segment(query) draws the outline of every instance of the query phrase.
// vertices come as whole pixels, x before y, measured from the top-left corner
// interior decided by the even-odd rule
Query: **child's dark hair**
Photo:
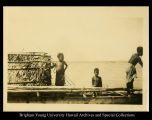
[[[138,48],[137,46],[137,53],[142,53],[143,51],[143,47],[139,46]]]
[[[99,72],[99,70],[100,69],[96,68],[95,67],[94,72],[97,71]]]
[[[62,53],[58,53],[57,55],[58,59],[61,55],[62,56],[64,57],[64,54]]]

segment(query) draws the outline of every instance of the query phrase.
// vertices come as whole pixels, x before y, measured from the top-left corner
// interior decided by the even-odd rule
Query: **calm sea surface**
[[[97,67],[99,68],[100,72],[99,74],[102,78],[103,87],[108,88],[122,87],[126,87],[126,76],[125,72],[128,66],[128,63],[126,62],[118,61],[116,62],[67,62],[68,64],[68,68],[65,74],[66,74],[66,78],[69,82],[70,81],[74,82],[75,86],[82,87],[87,87],[91,86],[92,80],[91,81],[93,74],[94,76],[94,68]],[[134,84],[134,88],[142,88],[142,69],[140,65],[138,63],[136,67],[137,71],[137,79],[135,79]],[[53,79],[55,78],[55,74],[52,75]]]

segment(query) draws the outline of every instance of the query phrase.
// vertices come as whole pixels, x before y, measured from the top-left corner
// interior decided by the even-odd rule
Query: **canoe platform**
[[[134,89],[134,94],[128,96],[125,88],[108,88],[94,87],[82,88],[70,86],[71,87],[67,86],[8,86],[7,95],[7,96],[8,103],[42,103],[61,104],[142,104],[142,90],[140,89]],[[97,95],[93,96],[94,92]]]

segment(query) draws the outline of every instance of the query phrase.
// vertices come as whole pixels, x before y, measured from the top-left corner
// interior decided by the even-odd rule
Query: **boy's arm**
[[[51,63],[54,65],[51,65],[51,68],[54,68],[56,65],[56,63],[54,62]]]
[[[94,86],[94,82],[92,77],[92,86]]]
[[[94,77],[93,79],[92,77],[92,86],[95,87]]]
[[[140,57],[139,59],[139,63],[143,68],[143,63]]]
[[[102,88],[102,78],[100,76],[100,84]]]
[[[65,68],[64,71],[66,70],[68,66],[66,62],[64,61]]]

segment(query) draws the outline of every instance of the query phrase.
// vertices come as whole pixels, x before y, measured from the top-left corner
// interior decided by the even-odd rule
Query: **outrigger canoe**
[[[9,103],[44,103],[63,104],[108,104],[142,104],[142,89],[134,89],[134,94],[128,96],[125,88],[111,88],[91,87],[83,88],[71,86],[13,86],[9,85],[8,88],[7,92],[8,94],[7,98]],[[97,96],[95,97],[92,96],[93,91],[97,93]],[[85,93],[85,98],[84,96]]]

